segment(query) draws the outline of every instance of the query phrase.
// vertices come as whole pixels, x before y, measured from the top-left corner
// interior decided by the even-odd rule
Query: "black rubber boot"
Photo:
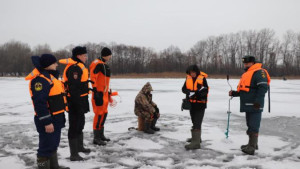
[[[144,133],[150,134],[154,134],[155,132],[155,131],[151,129],[151,121],[145,121],[144,124],[145,128],[144,126]]]
[[[258,133],[250,133],[249,136],[249,142],[248,146],[243,149],[242,148],[242,152],[243,152],[250,155],[254,155],[256,148],[258,140]]]
[[[159,128],[155,126],[157,122],[157,118],[154,118],[152,122],[151,123],[151,129],[155,131],[160,131],[160,128]]]
[[[80,152],[87,153],[87,154],[91,152],[91,150],[87,148],[84,148],[84,142],[83,144],[84,137],[83,132],[80,136],[79,134],[78,143],[78,152]]]
[[[50,169],[50,162],[49,158],[45,157],[37,157],[37,163],[38,169]]]
[[[102,141],[106,141],[109,142],[110,140],[110,139],[105,137],[104,134],[104,127],[102,127],[102,129],[100,131],[100,138]]]
[[[241,149],[243,149],[247,147],[249,145],[250,141],[250,136],[248,132],[247,133],[247,134],[249,138],[248,144],[244,145],[241,146]],[[256,144],[256,148],[254,149],[258,150],[258,144]]]
[[[246,148],[248,145],[249,144],[245,145],[242,145],[241,148],[242,149]],[[257,144],[255,149],[258,150],[258,146]]]
[[[50,169],[71,169],[68,167],[59,166],[58,162],[57,153],[56,151],[55,151],[50,158]]]
[[[190,144],[189,144],[184,147],[188,150],[196,149],[200,149],[201,148],[200,144],[200,140],[201,130],[200,130],[195,129],[191,130],[192,135],[192,139]]]
[[[78,154],[78,138],[74,138],[76,139],[69,139],[70,152],[71,156],[70,154],[70,160],[73,161],[81,161],[85,160]]]
[[[200,132],[200,143],[202,143],[202,136],[201,138],[202,133],[201,135],[202,132]],[[186,141],[187,142],[191,142],[192,140],[192,138],[188,138]],[[200,130],[201,130],[201,129],[200,128]],[[191,131],[192,131],[192,130],[191,129]]]
[[[100,134],[101,136],[101,131],[99,130],[93,130],[94,135],[93,144],[99,145],[102,146],[107,145],[105,144],[107,143],[102,140],[101,139]]]
[[[185,141],[187,142],[191,142],[192,138],[189,138]],[[200,135],[200,143],[202,143],[202,140]]]
[[[192,140],[192,138],[188,138],[187,137],[186,142],[191,142]]]

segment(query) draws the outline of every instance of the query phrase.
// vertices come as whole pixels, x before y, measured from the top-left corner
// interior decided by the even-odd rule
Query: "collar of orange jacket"
[[[69,59],[61,59],[60,58],[59,63],[67,65],[70,64],[74,64],[78,63],[71,58],[67,58]]]
[[[262,68],[262,64],[260,63],[256,63],[250,67],[247,71],[250,71]]]

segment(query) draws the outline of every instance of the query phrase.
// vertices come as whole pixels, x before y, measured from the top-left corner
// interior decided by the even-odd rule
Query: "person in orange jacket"
[[[249,138],[248,144],[241,146],[241,150],[245,153],[250,155],[254,155],[255,151],[258,150],[258,139],[259,133],[262,114],[264,107],[264,100],[267,90],[268,92],[271,79],[267,70],[262,67],[262,63],[257,62],[254,56],[247,55],[242,58],[243,63],[245,72],[242,76],[239,83],[236,91],[229,91],[229,96],[236,97],[240,97],[240,112],[245,112],[246,120],[246,124],[248,128],[246,132]]]
[[[35,68],[24,80],[30,80],[29,89],[31,97],[35,112],[34,120],[39,137],[39,147],[37,151],[37,163],[38,169],[70,169],[67,167],[63,167],[58,165],[57,151],[60,141],[61,134],[61,130],[65,125],[65,117],[64,112],[68,109],[63,87],[62,82],[58,78],[59,73],[56,69],[58,65],[55,56],[48,54],[43,54],[41,57],[37,56],[32,56],[31,58]]]
[[[110,59],[112,57],[112,53],[110,49],[106,47],[104,47],[101,52],[101,57],[98,58],[91,63],[90,68],[90,78],[93,83],[93,85],[92,104],[94,113],[93,130],[94,135],[93,144],[100,145],[106,145],[106,142],[110,141],[110,139],[105,137],[104,134],[104,125],[107,117],[108,111],[107,109],[108,107],[109,102],[111,98],[110,94],[109,89],[110,78],[111,74],[109,66],[106,64]]]
[[[77,152],[90,153],[90,149],[84,148],[83,137],[84,139],[83,131],[85,124],[85,113],[89,112],[89,105],[88,96],[89,92],[88,81],[88,74],[89,76],[88,68],[84,67],[87,60],[87,52],[86,47],[76,46],[78,47],[73,48],[72,53],[72,58],[64,59],[59,60],[59,63],[66,65],[63,75],[63,81],[65,84],[67,93],[67,97],[69,108],[69,113],[68,111],[69,119],[69,128],[68,135],[70,150],[70,155],[71,153],[70,160],[73,161],[80,161],[84,159]]]

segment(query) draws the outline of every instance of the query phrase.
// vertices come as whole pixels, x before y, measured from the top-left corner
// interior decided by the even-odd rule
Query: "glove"
[[[155,112],[158,113],[159,113],[159,109],[156,105],[154,108],[155,108]]]
[[[253,106],[255,110],[259,110],[261,105],[258,103],[254,103]]]
[[[229,90],[229,96],[235,97],[239,96],[239,92],[231,90],[230,92]]]

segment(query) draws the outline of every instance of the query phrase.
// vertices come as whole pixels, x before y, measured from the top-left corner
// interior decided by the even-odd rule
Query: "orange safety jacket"
[[[64,90],[64,86],[62,82],[54,77],[54,76],[50,74],[50,79],[45,76],[38,71],[39,70],[35,68],[28,76],[26,76],[25,80],[30,80],[29,87],[29,91],[32,99],[33,96],[31,86],[31,81],[37,77],[39,77],[43,78],[49,82],[50,86],[52,86],[49,93],[48,102],[48,108],[50,112],[52,115],[56,115],[62,113],[64,113],[64,111],[68,111],[67,100],[65,96]],[[35,115],[37,115],[36,112]]]
[[[86,85],[87,89],[88,87],[88,82],[89,74],[88,70],[83,63],[74,61],[72,58],[67,58],[69,59],[61,59],[60,58],[59,63],[67,65],[64,70],[63,75],[63,83],[67,84],[68,83],[68,79],[66,74],[69,67],[73,65],[76,65],[80,67],[83,73],[82,74],[81,79],[81,83],[87,84]],[[87,96],[89,94],[89,90],[88,89],[83,91],[86,91],[80,94],[81,97]],[[69,96],[70,96],[69,92],[68,95]]]
[[[257,70],[261,70],[265,71],[266,75],[267,75],[268,85],[270,84],[270,78],[269,74],[266,69],[264,69],[262,68],[262,64],[260,63],[256,63],[250,67],[242,76],[239,82],[237,89],[238,92],[242,91],[249,92],[251,87],[250,86],[251,82],[254,72],[259,71]]]
[[[98,59],[97,59],[93,61],[90,66],[90,79],[95,83],[91,85],[93,86],[92,87],[97,89],[97,91],[100,91],[105,93],[109,91],[109,87],[110,77],[107,77],[106,74],[100,73],[100,72],[96,74],[95,75],[94,70],[98,64],[103,64],[104,67],[105,65],[105,64],[102,60]],[[105,67],[104,70],[106,70]]]
[[[187,75],[186,80],[186,88],[193,92],[196,92],[198,90],[197,85],[199,84],[203,86],[203,78],[207,78],[209,76],[206,73],[202,72],[200,72],[200,76],[199,74],[194,84],[193,79],[190,75]],[[205,101],[202,100],[190,99],[190,102],[193,103],[207,103],[207,100]]]

